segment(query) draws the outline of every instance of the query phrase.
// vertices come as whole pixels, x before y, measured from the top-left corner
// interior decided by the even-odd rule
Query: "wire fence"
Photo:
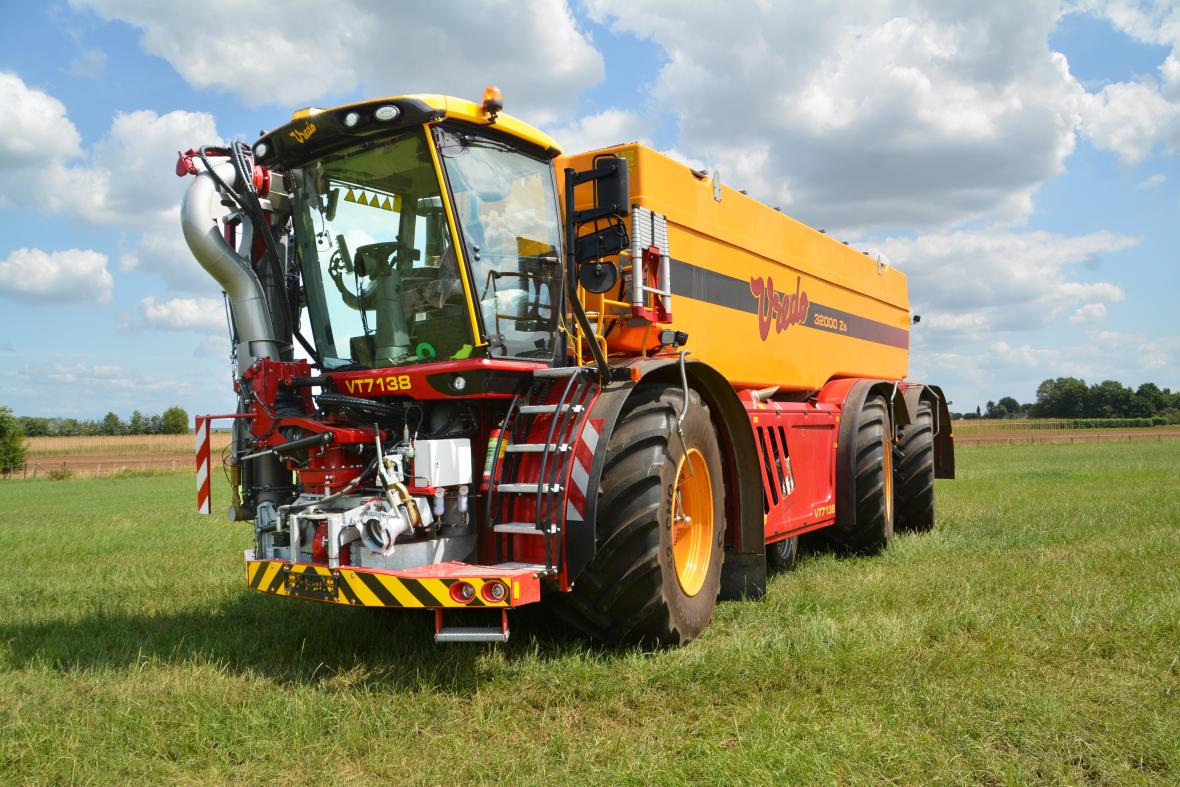
[[[1116,429],[1059,429],[990,431],[961,434],[956,427],[954,434],[954,443],[956,447],[979,445],[1060,444],[1115,443],[1180,440],[1180,426],[1169,427]]]
[[[193,434],[171,435],[84,436],[28,438],[26,442],[26,462],[1,477],[21,479],[114,476],[130,473],[193,473],[195,468]],[[231,433],[225,431],[210,433],[213,455],[219,455],[231,442]]]
[[[0,474],[0,479],[62,479],[74,477],[111,477],[129,474],[153,474],[190,473],[194,472],[194,461],[176,458],[158,457],[154,460],[132,461],[103,461],[69,460],[57,462],[27,462],[8,473]]]
[[[955,435],[1010,434],[1014,433],[1037,432],[1089,431],[1095,429],[1150,429],[1155,426],[1150,418],[1066,419],[1049,418],[1045,419],[1014,419],[959,419],[951,422]]]
[[[88,455],[152,456],[162,454],[192,454],[194,450],[194,434],[156,435],[96,436],[36,437],[27,439],[27,455],[31,458],[44,456],[65,457]],[[216,431],[211,433],[211,443],[213,450],[219,450],[230,444],[231,434],[227,431]]]

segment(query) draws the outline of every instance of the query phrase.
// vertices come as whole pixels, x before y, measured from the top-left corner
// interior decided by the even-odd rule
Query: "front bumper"
[[[331,568],[322,564],[292,563],[278,560],[256,560],[248,551],[245,564],[247,585],[251,590],[283,596],[351,606],[398,608],[442,609],[506,609],[540,601],[540,581],[536,567],[486,566],[454,562],[447,562],[398,571],[388,571],[341,566]],[[510,591],[500,603],[483,599],[482,592],[483,585],[496,580],[503,582]],[[465,603],[451,597],[451,585],[464,580],[474,586],[475,596]]]

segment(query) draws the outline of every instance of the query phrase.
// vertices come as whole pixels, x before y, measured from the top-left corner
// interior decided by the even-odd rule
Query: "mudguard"
[[[934,413],[935,478],[955,478],[955,463],[953,439],[949,409],[944,395],[940,387],[931,385],[915,384],[906,386],[904,398],[911,422],[916,418],[919,401],[927,401],[931,403]]]
[[[689,384],[708,405],[715,424],[724,461],[723,473],[727,505],[726,556],[723,564],[719,599],[748,598],[757,599],[765,596],[766,580],[761,488],[755,441],[748,418],[731,384],[714,369],[705,364],[688,361],[685,369]],[[596,491],[600,482],[610,438],[625,402],[637,385],[646,382],[680,386],[679,358],[674,357],[638,359],[626,366],[631,372],[630,379],[609,384],[598,397],[586,420],[597,432],[597,441],[586,487]],[[595,529],[597,494],[586,494],[583,526],[567,529],[566,552],[567,575],[571,584],[592,560],[597,544]]]

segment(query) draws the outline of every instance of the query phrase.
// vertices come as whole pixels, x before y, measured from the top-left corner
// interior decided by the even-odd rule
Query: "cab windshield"
[[[470,356],[476,343],[456,254],[425,132],[420,129],[333,155],[291,173],[294,179],[293,203],[300,260],[315,343],[326,369],[349,367],[385,367]]]
[[[553,305],[560,302],[560,219],[549,162],[530,156],[506,142],[478,132],[437,127],[435,133],[472,274],[472,280],[482,324],[493,353],[502,356],[543,359],[553,357],[558,314]]]

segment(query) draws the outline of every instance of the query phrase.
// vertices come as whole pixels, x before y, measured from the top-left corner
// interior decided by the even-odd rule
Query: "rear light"
[[[464,581],[459,581],[452,585],[450,589],[450,594],[453,600],[459,603],[464,604],[470,603],[475,597],[476,592],[474,587],[471,583]]]
[[[492,580],[484,584],[481,590],[481,594],[484,600],[490,603],[501,603],[508,597],[508,588],[504,583],[498,580]]]

